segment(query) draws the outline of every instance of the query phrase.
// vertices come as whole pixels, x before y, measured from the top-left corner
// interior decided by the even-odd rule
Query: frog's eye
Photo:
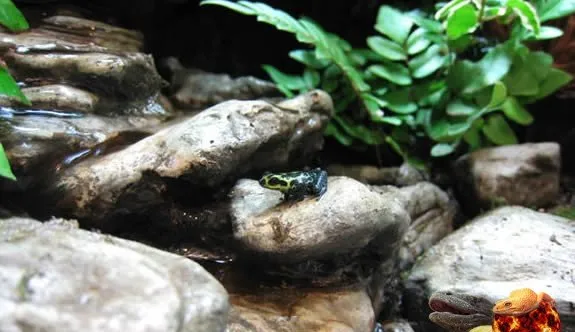
[[[511,307],[512,303],[508,301],[504,303],[504,306],[507,308]]]

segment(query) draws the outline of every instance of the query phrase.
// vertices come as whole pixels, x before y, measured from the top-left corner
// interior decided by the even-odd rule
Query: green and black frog
[[[308,171],[300,171],[281,173],[273,173],[267,172],[260,178],[259,183],[262,187],[274,190],[277,190],[283,193],[285,201],[301,201],[307,196],[321,197],[327,190],[328,175],[326,171],[320,168],[316,168]]]

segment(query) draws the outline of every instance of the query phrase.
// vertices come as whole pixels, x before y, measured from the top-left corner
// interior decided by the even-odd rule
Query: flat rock
[[[193,261],[134,242],[77,229],[77,223],[56,219],[44,224],[30,219],[12,218],[0,221],[0,327],[0,331],[33,331],[58,332],[77,331],[98,332],[131,331],[162,332],[171,331],[208,332],[225,330],[229,308],[228,295],[222,285],[199,265]]]
[[[482,297],[492,302],[507,297],[510,291],[519,288],[529,287],[537,291],[544,291],[553,297],[556,301],[565,332],[575,332],[575,313],[573,306],[575,299],[574,275],[575,271],[575,224],[570,220],[520,207],[514,206],[499,208],[478,218],[446,237],[426,252],[415,264],[406,281],[407,288],[405,301],[410,320],[426,323],[429,312],[426,301],[432,293],[438,291],[449,291]],[[434,331],[434,327],[430,327],[425,331]]]

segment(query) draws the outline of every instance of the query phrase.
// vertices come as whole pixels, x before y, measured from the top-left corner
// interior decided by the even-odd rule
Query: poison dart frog
[[[259,183],[262,187],[274,190],[277,190],[283,193],[285,201],[301,201],[307,196],[312,196],[321,197],[327,190],[327,172],[319,168],[307,171],[301,171],[281,173],[273,173],[267,172],[260,178]]]

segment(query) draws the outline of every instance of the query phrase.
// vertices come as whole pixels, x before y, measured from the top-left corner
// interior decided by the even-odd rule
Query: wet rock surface
[[[558,143],[533,143],[531,144],[514,145],[483,149],[461,157],[455,164],[455,174],[463,202],[468,207],[474,209],[478,206],[486,209],[503,204],[518,205],[529,207],[543,207],[555,201],[559,193],[560,167],[561,163],[560,150]]]
[[[130,241],[77,229],[77,223],[58,219],[43,223],[30,219],[13,218],[0,221],[0,279],[3,285],[0,289],[0,331],[19,331],[36,330],[60,332],[71,331],[224,331],[227,323],[229,304],[227,292],[217,280],[197,264],[187,259]]]
[[[140,52],[143,37],[140,33],[77,17],[53,16],[43,20],[39,26],[21,34],[0,32],[0,53],[15,79],[23,83],[30,94],[33,109],[51,106],[60,106],[59,110],[76,111],[86,110],[103,114],[165,114],[166,112],[157,102],[159,91],[165,84],[156,69],[151,55]]]
[[[151,55],[142,52],[143,38],[142,33],[82,18],[62,15],[42,18],[39,22],[32,22],[32,29],[16,34],[0,28],[0,55],[32,105],[26,106],[13,99],[4,96],[0,97],[1,140],[17,174],[22,175],[41,172],[46,178],[45,170],[58,168],[60,160],[80,154],[89,155],[86,151],[118,137],[142,138],[158,130],[158,126],[171,115],[171,108],[160,95],[160,90],[166,83],[158,73]],[[41,163],[52,165],[39,170]]]
[[[61,196],[58,204],[65,204],[71,216],[85,218],[106,219],[118,207],[123,214],[131,212],[129,207],[118,205],[126,196],[134,193],[135,188],[142,188],[136,199],[141,201],[132,203],[133,209],[138,210],[146,204],[150,207],[162,201],[168,185],[163,179],[179,179],[188,184],[191,196],[199,188],[215,188],[225,182],[250,171],[279,167],[294,161],[304,162],[323,145],[321,133],[332,112],[331,98],[322,91],[314,91],[275,106],[264,101],[229,101],[210,108],[193,117],[166,128],[121,150],[93,160],[88,160],[73,166],[60,174],[53,187]]]
[[[451,234],[427,251],[414,266],[407,279],[406,301],[409,318],[424,325],[426,331],[433,331],[434,327],[426,324],[429,311],[426,305],[428,297],[435,291],[451,291],[484,298],[494,303],[498,299],[506,298],[510,290],[527,287],[548,293],[556,300],[564,331],[575,331],[575,316],[572,305],[575,301],[575,290],[573,286],[573,259],[575,255],[575,224],[570,220],[520,207],[503,207],[483,215]]]

